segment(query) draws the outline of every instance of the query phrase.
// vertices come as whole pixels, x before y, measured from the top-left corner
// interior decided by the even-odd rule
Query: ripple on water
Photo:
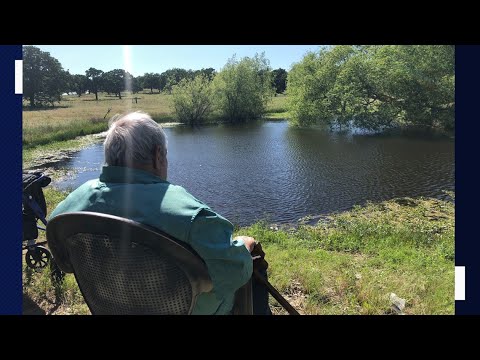
[[[277,223],[291,223],[307,215],[323,214],[348,209],[357,204],[363,204],[367,201],[380,201],[396,197],[415,196],[447,197],[442,190],[454,190],[454,142],[450,140],[354,135],[335,135],[315,130],[290,129],[285,122],[230,127],[226,126],[209,127],[202,129],[177,128],[165,129],[169,143],[169,181],[184,187],[196,197],[208,204],[215,210],[239,225],[246,225],[261,219]],[[86,181],[99,176],[103,161],[103,144],[97,144],[72,155],[57,167],[72,170],[73,176],[53,185],[60,188],[75,188]]]

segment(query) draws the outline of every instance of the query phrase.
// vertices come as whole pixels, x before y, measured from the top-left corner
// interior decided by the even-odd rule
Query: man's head
[[[115,115],[109,122],[110,126],[104,143],[105,163],[109,166],[118,166],[134,168],[150,172],[166,181],[168,164],[167,157],[167,141],[166,136],[161,126],[154,121],[148,114],[137,111],[122,115]]]

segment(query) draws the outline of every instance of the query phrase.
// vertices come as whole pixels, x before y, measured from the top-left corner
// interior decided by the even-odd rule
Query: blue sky
[[[34,45],[45,51],[49,51],[50,55],[59,60],[65,70],[69,70],[73,74],[84,74],[88,68],[93,67],[104,71],[108,71],[117,68],[126,68],[135,76],[142,75],[146,72],[155,72],[160,73],[168,69],[175,67],[194,70],[204,68],[213,67],[218,71],[234,53],[238,57],[251,56],[264,51],[266,58],[270,60],[270,64],[273,69],[282,68],[289,70],[292,64],[301,60],[304,54],[309,51],[317,51],[321,45],[131,45],[126,51],[124,46],[118,45]],[[124,56],[125,51],[130,52],[131,59],[130,64],[125,65]]]

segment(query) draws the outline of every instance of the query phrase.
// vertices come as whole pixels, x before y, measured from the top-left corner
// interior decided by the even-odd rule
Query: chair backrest
[[[186,243],[181,243],[157,230],[134,221],[111,215],[91,212],[74,212],[60,215],[52,219],[47,226],[47,239],[49,247],[60,269],[68,273],[74,273],[76,280],[88,306],[93,314],[191,314],[197,297],[202,292],[208,292],[213,288],[205,263]]]

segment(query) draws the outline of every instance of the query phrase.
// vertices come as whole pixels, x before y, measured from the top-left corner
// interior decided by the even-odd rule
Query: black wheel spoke
[[[25,257],[27,264],[30,268],[38,270],[43,268],[47,265],[49,261],[51,256],[49,250],[42,246],[37,246],[28,250]]]

